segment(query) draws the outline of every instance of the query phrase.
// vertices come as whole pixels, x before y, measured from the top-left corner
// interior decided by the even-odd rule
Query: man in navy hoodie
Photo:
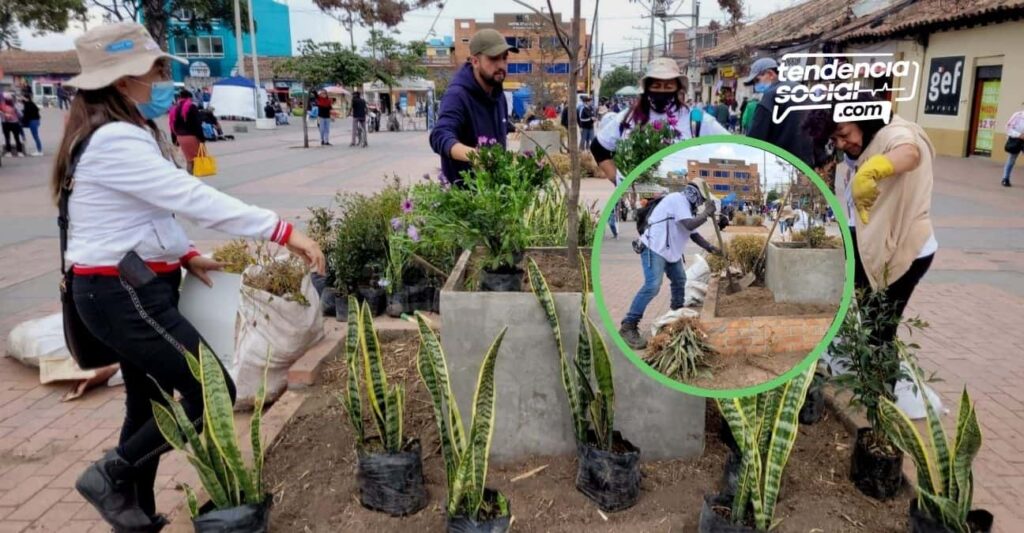
[[[469,157],[475,150],[481,138],[493,139],[505,147],[509,127],[507,103],[501,87],[507,73],[508,52],[518,53],[518,49],[508,44],[500,33],[492,29],[485,29],[476,33],[470,40],[470,58],[455,75],[441,101],[439,115],[430,136],[430,143],[434,152],[441,156],[442,171],[447,180],[455,184],[462,183],[461,172],[470,169]]]

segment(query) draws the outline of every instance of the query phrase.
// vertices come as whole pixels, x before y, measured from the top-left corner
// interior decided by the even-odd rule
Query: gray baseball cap
[[[508,44],[504,36],[496,30],[492,29],[483,29],[474,34],[470,41],[469,45],[471,55],[483,54],[489,57],[496,57],[508,51],[518,53],[518,48]]]
[[[764,58],[760,58],[753,63],[750,68],[750,75],[743,81],[744,85],[753,85],[756,81],[758,76],[768,69],[778,69],[779,65],[775,59],[768,57]]]

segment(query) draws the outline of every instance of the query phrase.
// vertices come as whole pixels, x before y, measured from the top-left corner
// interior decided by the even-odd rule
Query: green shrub
[[[380,191],[370,196],[352,193],[339,194],[337,198],[340,214],[335,226],[333,244],[330,261],[335,277],[336,288],[343,294],[347,294],[359,287],[379,280],[387,268],[388,237],[391,231],[390,221],[401,214],[401,204],[407,193],[396,180]]]
[[[827,235],[824,226],[814,226],[805,231],[797,231],[793,233],[792,238],[793,242],[806,242],[809,248],[817,249],[840,248],[842,243],[841,238]]]

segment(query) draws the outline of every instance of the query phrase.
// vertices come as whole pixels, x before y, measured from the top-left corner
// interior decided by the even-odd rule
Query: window
[[[173,38],[172,43],[174,53],[186,57],[224,57],[224,50],[222,37],[216,36],[201,36],[199,37],[177,37]]]
[[[446,57],[450,54],[448,49],[438,48],[440,49],[435,49],[435,56],[442,57]]]
[[[729,178],[731,174],[727,171],[716,170],[714,171],[713,172],[713,176],[717,178]]]
[[[506,36],[505,39],[507,44],[511,46],[515,47],[519,49],[528,49],[532,48],[532,39],[527,36]]]
[[[750,191],[750,187],[748,186],[744,186],[743,189],[744,192],[748,192]]]
[[[468,38],[463,38],[462,37],[461,42],[465,43],[469,43],[470,41],[470,39]]]
[[[532,63],[508,63],[508,74],[528,74],[532,72]]]
[[[709,175],[709,171],[707,170],[700,170],[700,176],[703,177],[708,177]]]
[[[543,36],[539,38],[539,44],[541,49],[546,50],[561,50],[561,42],[557,36]]]
[[[181,21],[191,21],[195,15],[193,10],[185,8],[180,8],[173,13],[173,16],[177,19]]]
[[[738,171],[734,173],[734,176],[739,179],[749,179],[751,175],[747,172],[740,172]]]
[[[559,63],[557,64],[549,65],[545,68],[548,74],[569,74],[569,63]]]
[[[730,190],[730,189],[729,185],[721,184],[715,184],[714,186],[714,190],[719,191],[724,191],[726,192]]]
[[[470,23],[468,22],[462,21],[464,22],[460,22],[460,28],[463,29],[469,29],[470,27]],[[470,40],[468,39],[463,39],[464,42],[468,42]]]

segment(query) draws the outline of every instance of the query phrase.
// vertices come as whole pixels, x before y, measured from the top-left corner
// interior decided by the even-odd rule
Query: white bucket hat
[[[144,27],[136,23],[122,22],[100,26],[82,35],[75,40],[76,51],[82,72],[64,84],[80,89],[93,90],[109,86],[122,77],[131,76],[140,76],[146,74],[157,60],[165,58],[187,64],[187,60],[164,52]]]
[[[684,78],[675,60],[665,57],[660,57],[653,60],[648,64],[646,72],[641,81],[641,86],[645,85],[648,79],[668,80],[675,79],[679,81],[681,89],[685,85]]]

